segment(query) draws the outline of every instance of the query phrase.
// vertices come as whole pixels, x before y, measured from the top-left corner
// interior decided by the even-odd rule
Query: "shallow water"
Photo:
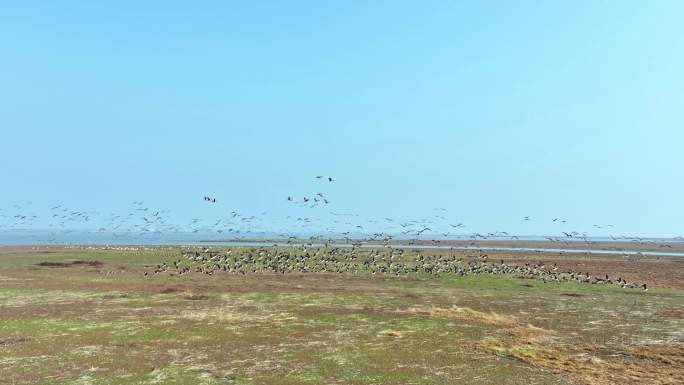
[[[187,246],[220,247],[242,247],[279,246],[284,247],[302,245],[301,243],[295,243],[260,241],[205,241],[211,237],[206,234],[182,233],[123,233],[119,234],[111,233],[78,231],[68,232],[28,231],[10,231],[0,232],[0,246],[15,246],[24,245],[35,246],[94,245],[113,245],[168,246],[174,245]],[[684,252],[648,251],[642,251],[615,249],[614,250],[555,248],[508,247],[490,246],[454,246],[432,245],[418,245],[406,243],[402,244],[392,244],[392,248],[409,249],[471,250],[476,251],[519,251],[533,253],[562,253],[572,255],[585,254],[604,255],[684,257]],[[311,243],[304,243],[308,247],[331,247],[348,248],[355,247],[350,243],[340,242],[328,244],[318,241]],[[369,248],[387,247],[377,243],[364,243],[356,247]],[[467,239],[449,239],[451,240],[469,240]]]
[[[661,256],[684,257],[684,253],[674,252],[639,251],[627,250],[601,250],[579,249],[547,248],[507,247],[483,246],[478,247],[472,246],[450,246],[428,245],[392,244],[390,247],[400,249],[431,249],[452,250],[495,251],[519,251],[539,253],[591,254],[638,256]],[[260,242],[251,241],[249,242],[193,242],[191,245],[231,247],[250,246],[248,247],[269,246],[296,246],[302,244],[286,243]],[[352,248],[353,245],[349,243],[306,243],[306,247]],[[381,244],[361,244],[356,246],[363,248],[374,248],[383,247]]]

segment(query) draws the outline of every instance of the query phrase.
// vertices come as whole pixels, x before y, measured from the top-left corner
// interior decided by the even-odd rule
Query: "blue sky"
[[[472,2],[259,2],[113,2],[106,4],[82,1],[39,2],[23,1],[5,5],[0,16],[0,129],[2,134],[0,208],[11,214],[15,203],[43,218],[51,205],[62,204],[75,209],[125,213],[134,199],[172,211],[175,222],[198,217],[221,217],[233,210],[255,215],[268,211],[268,220],[286,227],[285,215],[317,217],[322,227],[332,225],[330,211],[358,214],[365,219],[388,217],[406,220],[432,217],[437,207],[447,209],[445,222],[466,222],[468,231],[504,231],[520,234],[551,234],[570,230],[608,236],[592,224],[614,224],[609,233],[654,236],[676,236],[684,234],[684,75],[684,3],[678,1]],[[285,198],[310,196],[323,191],[331,202],[327,207],[299,208]],[[221,205],[205,205],[201,196],[214,195]],[[315,175],[334,176],[335,182],[321,185]],[[551,221],[556,217],[568,220],[563,226]]]

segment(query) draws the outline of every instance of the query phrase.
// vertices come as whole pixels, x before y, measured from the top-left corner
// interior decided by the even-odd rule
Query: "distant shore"
[[[481,248],[508,248],[531,249],[555,249],[578,250],[613,251],[617,253],[624,251],[672,253],[684,253],[684,242],[678,241],[673,242],[652,240],[639,242],[632,242],[623,240],[607,241],[562,240],[558,241],[526,240],[425,240],[393,239],[385,242],[381,240],[343,239],[280,239],[274,238],[272,239],[232,239],[200,240],[199,243],[238,243],[251,244],[255,243],[272,244],[289,244],[293,245],[308,244],[355,244],[384,246],[389,245],[417,246],[426,247],[433,246],[441,248],[449,247],[470,248],[474,249]]]

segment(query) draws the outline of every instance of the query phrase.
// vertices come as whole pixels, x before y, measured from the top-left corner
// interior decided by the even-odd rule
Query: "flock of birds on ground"
[[[356,274],[364,273],[374,275],[405,276],[410,274],[419,275],[445,275],[466,276],[474,274],[507,275],[550,282],[576,282],[594,284],[616,285],[625,288],[638,288],[648,290],[646,283],[627,282],[622,277],[612,278],[607,275],[603,277],[592,276],[590,273],[571,270],[560,271],[556,264],[548,265],[542,262],[533,262],[521,264],[505,263],[503,259],[491,262],[486,254],[465,257],[453,255],[425,255],[419,251],[412,254],[402,249],[372,249],[368,250],[336,248],[302,248],[269,248],[229,249],[225,251],[205,250],[187,250],[171,262],[165,261],[144,271],[144,276],[150,277],[160,274],[166,274],[179,277],[188,274],[202,274],[206,275],[223,274],[284,274],[301,273]]]

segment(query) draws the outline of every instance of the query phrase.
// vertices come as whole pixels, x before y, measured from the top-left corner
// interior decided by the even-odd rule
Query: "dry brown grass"
[[[504,327],[513,327],[519,324],[518,320],[515,317],[498,314],[494,312],[482,312],[466,307],[458,307],[444,308],[432,307],[428,308],[422,307],[410,307],[407,312],[422,316],[426,316],[431,318],[459,320],[469,322],[474,322],[488,325]]]
[[[509,331],[508,338],[490,338],[482,341],[477,345],[482,349],[495,353],[500,356],[512,358],[528,364],[547,369],[570,379],[576,384],[589,385],[632,384],[652,384],[656,385],[675,384],[684,384],[684,344],[667,344],[628,346],[620,352],[595,344],[572,344],[555,342],[552,332],[532,327],[522,328],[518,326]]]
[[[645,383],[657,385],[674,384],[684,384],[684,344],[637,345],[625,347],[625,351],[617,353],[600,345],[582,343],[578,344],[559,343],[555,341],[554,332],[521,322],[516,317],[489,312],[483,312],[465,307],[437,308],[412,307],[406,310],[410,313],[431,318],[455,320],[495,326],[503,329],[502,336],[489,337],[482,340],[476,345],[481,349],[539,367],[549,369],[570,379],[577,384],[596,385]]]
[[[191,291],[187,291],[181,294],[181,298],[185,299],[186,300],[206,300],[210,298],[206,295],[197,293]]]

